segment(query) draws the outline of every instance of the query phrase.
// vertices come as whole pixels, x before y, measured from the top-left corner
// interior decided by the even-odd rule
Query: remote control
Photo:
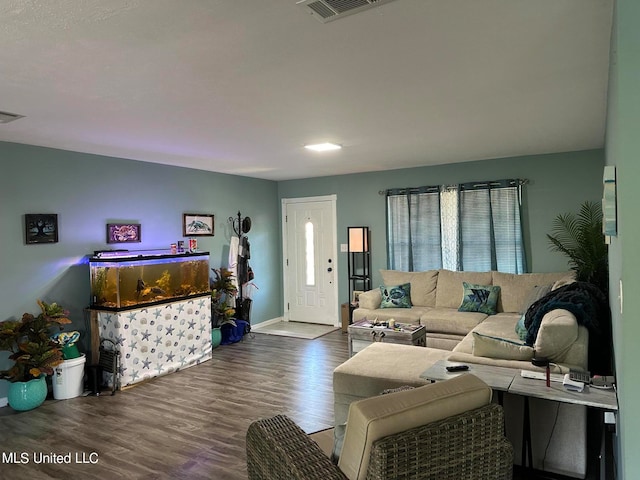
[[[573,381],[582,382],[582,383],[589,384],[591,381],[590,373],[586,372],[570,371],[569,374],[569,379]]]
[[[450,366],[447,366],[446,369],[449,372],[453,372],[466,371],[469,369],[468,365],[454,365]]]

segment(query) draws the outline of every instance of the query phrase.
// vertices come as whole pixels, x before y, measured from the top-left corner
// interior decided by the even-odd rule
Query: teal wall
[[[602,196],[602,173],[604,162],[603,150],[586,151],[478,161],[464,163],[358,174],[284,181],[278,183],[278,194],[281,199],[337,194],[337,227],[339,244],[346,244],[347,226],[370,226],[371,235],[373,286],[379,285],[381,281],[378,270],[386,268],[385,197],[379,191],[395,187],[412,187],[509,178],[520,178],[529,180],[523,191],[524,219],[524,232],[527,251],[527,262],[530,271],[545,272],[567,270],[566,257],[549,251],[549,245],[546,236],[556,215],[567,212],[577,212],[581,203],[586,200],[599,202]],[[348,296],[346,253],[339,253],[339,279],[340,301],[346,303]]]
[[[640,223],[638,213],[640,202],[640,136],[637,129],[640,124],[640,13],[640,3],[636,0],[617,0],[612,37],[608,107],[606,151],[606,164],[616,166],[617,180],[618,236],[612,238],[609,250],[610,272],[610,299],[613,321],[613,330],[619,406],[619,416],[617,424],[617,440],[616,459],[618,479],[634,480],[640,477],[640,457],[636,454],[640,442],[640,385],[637,366],[640,362],[640,351],[637,346],[640,335],[640,322],[637,315],[640,310],[640,275]],[[620,301],[620,281],[622,285],[623,302]]]
[[[89,271],[84,257],[98,249],[114,248],[146,249],[167,248],[182,237],[182,213],[213,213],[215,217],[215,236],[198,238],[199,249],[210,251],[210,267],[227,266],[231,226],[228,218],[240,212],[252,218],[252,228],[248,235],[251,243],[251,265],[255,273],[255,283],[258,287],[252,307],[252,321],[256,323],[280,316],[282,311],[279,211],[276,182],[51,149],[0,142],[1,173],[0,183],[0,270],[2,277],[0,292],[0,320],[20,318],[23,312],[38,313],[37,299],[57,302],[70,310],[74,328],[85,330],[85,309],[89,303]],[[59,242],[55,244],[24,245],[24,213],[58,213]],[[140,223],[142,227],[142,243],[107,245],[106,240],[106,223],[119,221]],[[6,396],[6,381],[0,381],[0,397]],[[0,368],[6,368],[6,354],[2,353]]]

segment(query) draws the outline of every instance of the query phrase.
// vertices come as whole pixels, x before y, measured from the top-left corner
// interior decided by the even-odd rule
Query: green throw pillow
[[[527,332],[527,328],[525,326],[525,314],[523,314],[520,318],[516,324],[515,328],[515,332],[516,332],[518,336],[523,342],[526,341]]]
[[[458,311],[465,312],[480,312],[489,315],[493,315],[497,313],[496,309],[501,286],[481,285],[471,284],[463,281],[464,294],[463,292],[463,299]]]
[[[380,289],[382,297],[380,308],[408,308],[412,307],[410,292],[410,283],[406,283],[402,285],[390,286],[381,285]]]

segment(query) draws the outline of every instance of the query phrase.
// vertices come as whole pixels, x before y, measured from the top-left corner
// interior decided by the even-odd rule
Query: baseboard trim
[[[277,317],[272,319],[271,319],[255,324],[252,325],[252,330],[260,330],[260,329],[265,327],[282,321],[286,321],[284,317]]]

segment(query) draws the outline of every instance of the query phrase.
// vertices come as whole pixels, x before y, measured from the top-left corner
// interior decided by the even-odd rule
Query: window
[[[314,226],[312,222],[308,221],[305,225],[305,261],[306,283],[307,286],[315,286],[315,261],[314,238]]]
[[[500,181],[470,183],[452,186],[423,187],[415,189],[394,189],[387,191],[387,231],[389,268],[407,271],[419,271],[443,268],[453,270],[482,271],[496,270],[512,273],[522,273],[526,271],[524,259],[520,210],[520,194],[522,182],[518,180],[502,180]]]

